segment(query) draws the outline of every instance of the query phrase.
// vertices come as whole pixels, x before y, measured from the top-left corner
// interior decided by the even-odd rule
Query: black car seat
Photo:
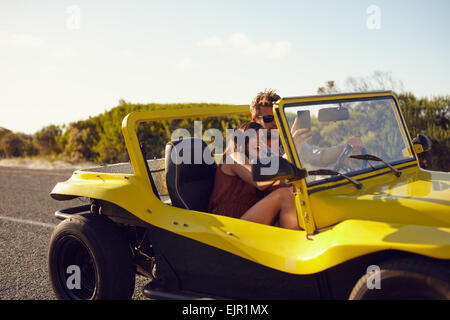
[[[216,164],[210,148],[202,139],[196,138],[185,138],[185,139],[168,142],[165,151],[165,164],[167,189],[173,206],[198,211],[206,212],[210,197],[213,189],[216,170]]]

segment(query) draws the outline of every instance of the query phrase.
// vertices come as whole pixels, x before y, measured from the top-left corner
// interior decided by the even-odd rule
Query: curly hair
[[[276,95],[275,90],[273,90],[266,89],[263,91],[258,93],[258,94],[253,100],[250,106],[250,111],[253,119],[255,117],[260,114],[259,113],[261,107],[272,107],[274,103],[280,99],[281,98],[277,93]]]

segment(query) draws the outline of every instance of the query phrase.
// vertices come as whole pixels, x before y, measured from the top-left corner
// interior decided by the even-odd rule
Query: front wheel
[[[415,258],[409,259],[400,259],[387,261],[379,266],[379,272],[372,273],[368,273],[361,277],[354,287],[348,299],[353,300],[414,300],[418,299],[423,300],[446,300],[450,299],[449,281],[450,277],[450,273],[447,265],[437,263],[427,259]],[[374,280],[380,282],[378,287],[369,284]]]
[[[121,230],[110,220],[105,217],[91,214],[76,215],[65,220],[58,225],[51,236],[48,257],[49,274],[55,294],[59,299],[72,300],[130,299],[133,295],[135,283],[135,265],[133,261],[131,250]]]

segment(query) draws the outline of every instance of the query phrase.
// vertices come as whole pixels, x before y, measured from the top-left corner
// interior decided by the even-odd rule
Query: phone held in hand
[[[310,131],[311,130],[311,126],[310,111],[308,110],[301,110],[297,111],[297,129],[307,129],[307,131]]]

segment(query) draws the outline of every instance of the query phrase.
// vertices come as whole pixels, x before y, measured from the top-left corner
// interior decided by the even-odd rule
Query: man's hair
[[[253,119],[255,117],[260,114],[259,113],[261,107],[272,107],[274,103],[280,99],[280,96],[276,94],[274,90],[270,90],[266,89],[262,92],[259,92],[258,94],[253,100],[250,106],[250,111]]]

